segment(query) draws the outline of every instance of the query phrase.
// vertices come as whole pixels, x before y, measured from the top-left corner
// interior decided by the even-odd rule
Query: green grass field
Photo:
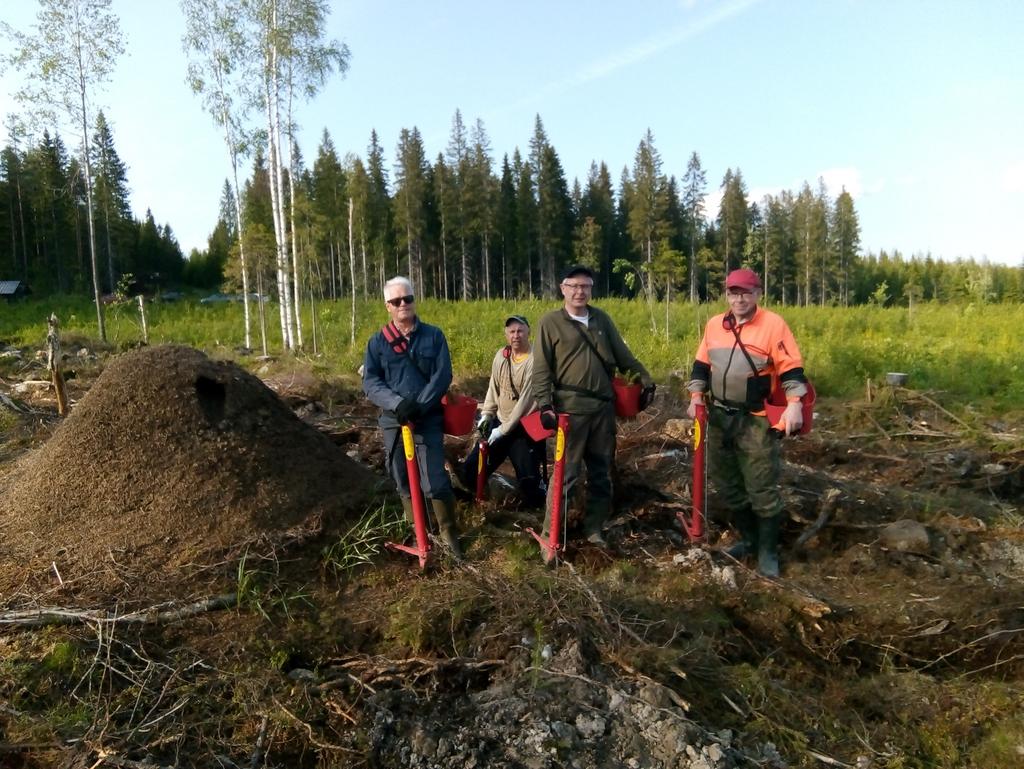
[[[1019,329],[1024,325],[1024,305],[955,305],[921,304],[910,315],[906,308],[854,307],[785,307],[780,310],[791,326],[803,352],[806,370],[822,396],[838,398],[859,397],[869,377],[879,382],[889,370],[907,372],[911,388],[942,392],[947,405],[997,412],[1024,411],[1024,346]],[[723,305],[674,303],[668,309],[669,334],[665,333],[666,309],[663,303],[653,308],[658,331],[652,332],[650,309],[641,300],[603,299],[595,302],[612,315],[634,352],[660,382],[675,371],[688,372],[703,324]],[[513,311],[534,321],[559,303],[541,300],[452,302],[424,300],[418,309],[425,320],[440,326],[448,336],[457,377],[486,375],[495,349],[503,343],[502,320]],[[243,343],[241,304],[231,303],[201,305],[195,299],[147,305],[150,343],[173,342],[197,346],[219,357],[239,358],[236,351]],[[381,300],[358,301],[355,345],[350,344],[350,305],[347,301],[319,303],[316,309],[317,371],[348,376],[358,368],[367,338],[387,319]],[[95,309],[85,298],[58,297],[0,306],[0,342],[21,346],[44,346],[47,315],[52,311],[60,317],[64,339],[94,343],[96,331]],[[107,338],[114,349],[130,346],[142,338],[134,303],[107,307]],[[272,355],[281,351],[277,305],[267,305],[268,346]],[[312,319],[309,305],[304,307],[305,357],[312,358]],[[253,307],[253,346],[259,350],[259,326]]]

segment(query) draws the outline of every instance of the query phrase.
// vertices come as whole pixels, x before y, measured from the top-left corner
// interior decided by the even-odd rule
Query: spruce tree
[[[844,186],[832,209],[830,231],[830,247],[837,265],[839,277],[839,292],[840,302],[844,307],[849,304],[849,288],[851,271],[855,268],[860,242],[860,228],[852,197]]]
[[[483,297],[490,300],[492,287],[491,264],[491,241],[494,235],[496,212],[497,182],[493,175],[490,141],[481,119],[476,119],[471,135],[465,187],[467,222],[468,231],[479,246],[480,260],[478,275]]]
[[[337,299],[343,292],[343,277],[346,273],[347,235],[347,181],[330,135],[325,127],[322,134],[312,172],[311,191],[313,211],[320,224],[322,237],[318,241],[318,248],[326,250],[329,258],[330,292],[332,299]]]
[[[396,154],[393,217],[399,246],[406,254],[406,275],[425,291],[423,270],[424,238],[427,224],[428,188],[427,176],[428,164],[422,139],[415,125],[412,130],[401,129]]]
[[[558,155],[553,146],[547,145],[543,152],[540,173],[537,180],[538,199],[537,212],[539,255],[543,296],[552,297],[556,295],[557,275],[572,254],[572,236],[573,226],[572,207],[567,184]]]
[[[106,120],[104,112],[100,111],[97,116],[96,129],[92,143],[94,177],[95,181],[94,200],[97,212],[102,219],[107,271],[107,291],[113,292],[119,277],[115,262],[115,254],[122,251],[124,227],[133,221],[128,198],[127,169],[116,150],[111,129]]]
[[[518,252],[518,230],[516,200],[516,183],[507,153],[503,157],[496,212],[496,240],[500,270],[501,297],[506,300],[510,295],[510,267],[515,256]]]
[[[533,296],[539,272],[538,253],[538,209],[534,189],[535,180],[534,169],[530,162],[521,160],[518,148],[514,154],[513,168],[518,167],[516,195],[517,231],[516,243],[518,247],[516,265],[520,289],[517,294]]]
[[[444,179],[444,203],[446,234],[458,247],[461,269],[459,295],[464,300],[472,299],[472,265],[469,252],[468,196],[466,190],[469,175],[470,153],[468,134],[460,112],[457,108],[453,117],[449,140],[445,153],[445,159],[448,172]]]
[[[687,244],[689,260],[689,293],[691,302],[696,302],[698,298],[698,275],[696,254],[698,245],[705,226],[705,220],[706,174],[701,165],[699,155],[694,151],[690,156],[683,179],[682,204],[685,220],[685,236]]]
[[[747,213],[746,190],[740,170],[727,169],[721,186],[722,196],[718,218],[719,234],[723,271],[727,273],[741,265],[747,229]]]

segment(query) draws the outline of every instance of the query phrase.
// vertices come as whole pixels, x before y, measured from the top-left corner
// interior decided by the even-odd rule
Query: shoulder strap
[[[729,326],[729,328],[732,332],[739,347],[747,361],[755,377],[759,375],[758,369],[747,349],[740,338],[740,333],[738,329],[738,325],[734,320]]]
[[[507,369],[509,384],[512,390],[514,401],[518,401],[520,396],[519,390],[516,386],[513,375],[512,358],[511,346],[506,346],[503,351],[504,362]]]
[[[408,352],[409,346],[408,340],[393,321],[382,327],[381,332],[387,342],[389,343],[396,354],[403,354]]]
[[[612,373],[609,369],[608,365],[580,323],[570,318],[569,322],[577,331],[584,342],[590,349],[600,362],[602,370],[605,374],[609,382],[609,386],[613,386],[613,380]],[[559,382],[555,385],[557,389],[578,393],[606,402],[610,402],[612,398],[588,389],[565,384]]]
[[[602,369],[611,381],[612,377],[608,364],[601,355],[585,330],[583,329],[582,324],[570,318],[570,322],[577,331],[585,343],[601,363]]]

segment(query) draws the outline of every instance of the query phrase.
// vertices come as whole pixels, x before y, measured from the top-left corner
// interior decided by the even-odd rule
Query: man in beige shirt
[[[513,463],[524,505],[537,509],[544,504],[546,492],[541,472],[546,443],[532,440],[521,424],[521,419],[536,409],[532,388],[533,355],[530,340],[530,325],[523,316],[513,315],[506,318],[504,330],[507,344],[496,352],[493,360],[488,390],[481,410],[482,416],[478,428],[482,440],[487,440],[488,448],[484,473],[489,476],[508,458]],[[470,489],[476,488],[479,448],[478,444],[463,463],[460,474],[462,482]]]

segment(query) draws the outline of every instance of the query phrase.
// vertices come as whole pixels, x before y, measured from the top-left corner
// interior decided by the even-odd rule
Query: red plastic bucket
[[[639,401],[642,390],[641,382],[629,383],[619,377],[615,377],[612,382],[615,398],[615,413],[618,418],[633,418],[640,412]]]
[[[764,403],[765,413],[771,427],[779,426],[783,414],[787,405],[786,392],[779,386],[771,394],[769,398]],[[801,398],[803,425],[797,434],[805,434],[811,431],[813,420],[813,409],[816,399],[816,392],[809,380],[806,384],[808,392]],[[786,426],[782,425],[779,429],[784,432]]]
[[[444,433],[454,436],[464,436],[472,432],[474,425],[474,419],[477,407],[477,401],[471,397],[454,394],[448,394],[442,397]]]
[[[555,429],[545,429],[541,423],[539,411],[534,411],[521,419],[520,423],[532,441],[538,441],[543,440],[555,434]]]

